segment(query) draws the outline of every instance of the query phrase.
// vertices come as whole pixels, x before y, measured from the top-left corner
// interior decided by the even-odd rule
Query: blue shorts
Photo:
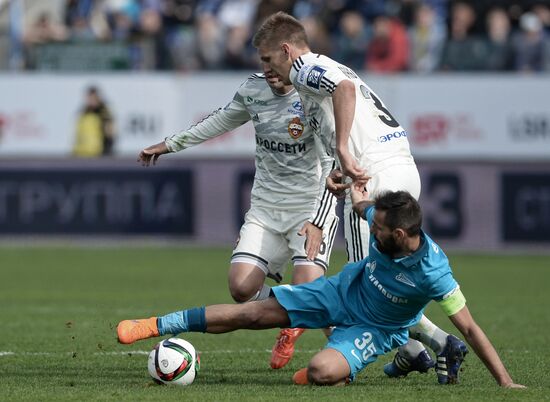
[[[339,293],[340,275],[336,275],[329,278],[321,277],[312,282],[298,285],[284,285],[271,288],[278,302],[288,313],[290,320],[290,327],[307,328],[325,328],[331,326],[336,326],[325,347],[334,349],[342,353],[350,366],[350,378],[353,379],[358,372],[374,361],[380,356],[407,342],[408,336],[408,330],[392,331],[384,330],[366,322],[361,322],[349,314]]]

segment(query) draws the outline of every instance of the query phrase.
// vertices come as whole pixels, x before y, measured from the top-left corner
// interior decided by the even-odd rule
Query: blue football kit
[[[413,254],[401,258],[393,259],[379,251],[374,236],[370,235],[369,256],[361,261],[345,265],[339,274],[327,278],[323,277],[309,283],[297,285],[284,285],[273,288],[274,295],[290,317],[290,327],[307,328],[321,328],[336,326],[325,347],[339,350],[349,363],[352,380],[356,374],[379,356],[406,343],[408,339],[408,328],[418,323],[427,304],[432,300],[441,301],[457,289],[458,285],[453,276],[447,257],[438,245],[425,233],[421,232],[421,245]],[[371,225],[375,210],[374,207],[365,209],[365,218]]]

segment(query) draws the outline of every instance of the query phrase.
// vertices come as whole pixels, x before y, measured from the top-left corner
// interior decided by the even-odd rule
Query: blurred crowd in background
[[[292,14],[305,25],[312,51],[325,54],[355,69],[381,73],[451,71],[510,71],[533,72],[550,71],[550,1],[510,0],[458,0],[139,0],[0,0],[0,30],[7,34],[0,46],[0,69],[22,70],[27,69],[87,69],[172,70],[181,71],[258,69],[258,59],[250,40],[257,27],[271,13],[281,10]]]

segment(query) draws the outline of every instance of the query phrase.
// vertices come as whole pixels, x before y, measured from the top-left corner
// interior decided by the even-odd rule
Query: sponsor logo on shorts
[[[288,127],[288,131],[292,139],[298,139],[302,134],[304,130],[304,125],[298,117],[295,117],[289,122]]]
[[[357,355],[355,350],[353,349],[352,348],[351,353],[359,362],[363,363],[363,362]]]

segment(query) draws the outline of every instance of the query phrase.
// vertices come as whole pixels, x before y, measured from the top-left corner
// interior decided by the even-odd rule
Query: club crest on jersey
[[[376,261],[373,261],[368,263],[367,262],[366,266],[369,270],[371,274],[372,273],[375,271],[376,267]]]
[[[306,81],[307,86],[314,88],[318,90],[319,90],[322,78],[326,72],[326,70],[318,66],[314,66],[309,72],[307,76]]]
[[[416,286],[412,280],[402,273],[399,273],[395,278],[396,280],[405,284],[412,287],[416,287]]]
[[[298,139],[302,134],[304,129],[304,125],[298,117],[295,117],[289,122],[288,127],[288,131],[290,135],[293,139]]]

